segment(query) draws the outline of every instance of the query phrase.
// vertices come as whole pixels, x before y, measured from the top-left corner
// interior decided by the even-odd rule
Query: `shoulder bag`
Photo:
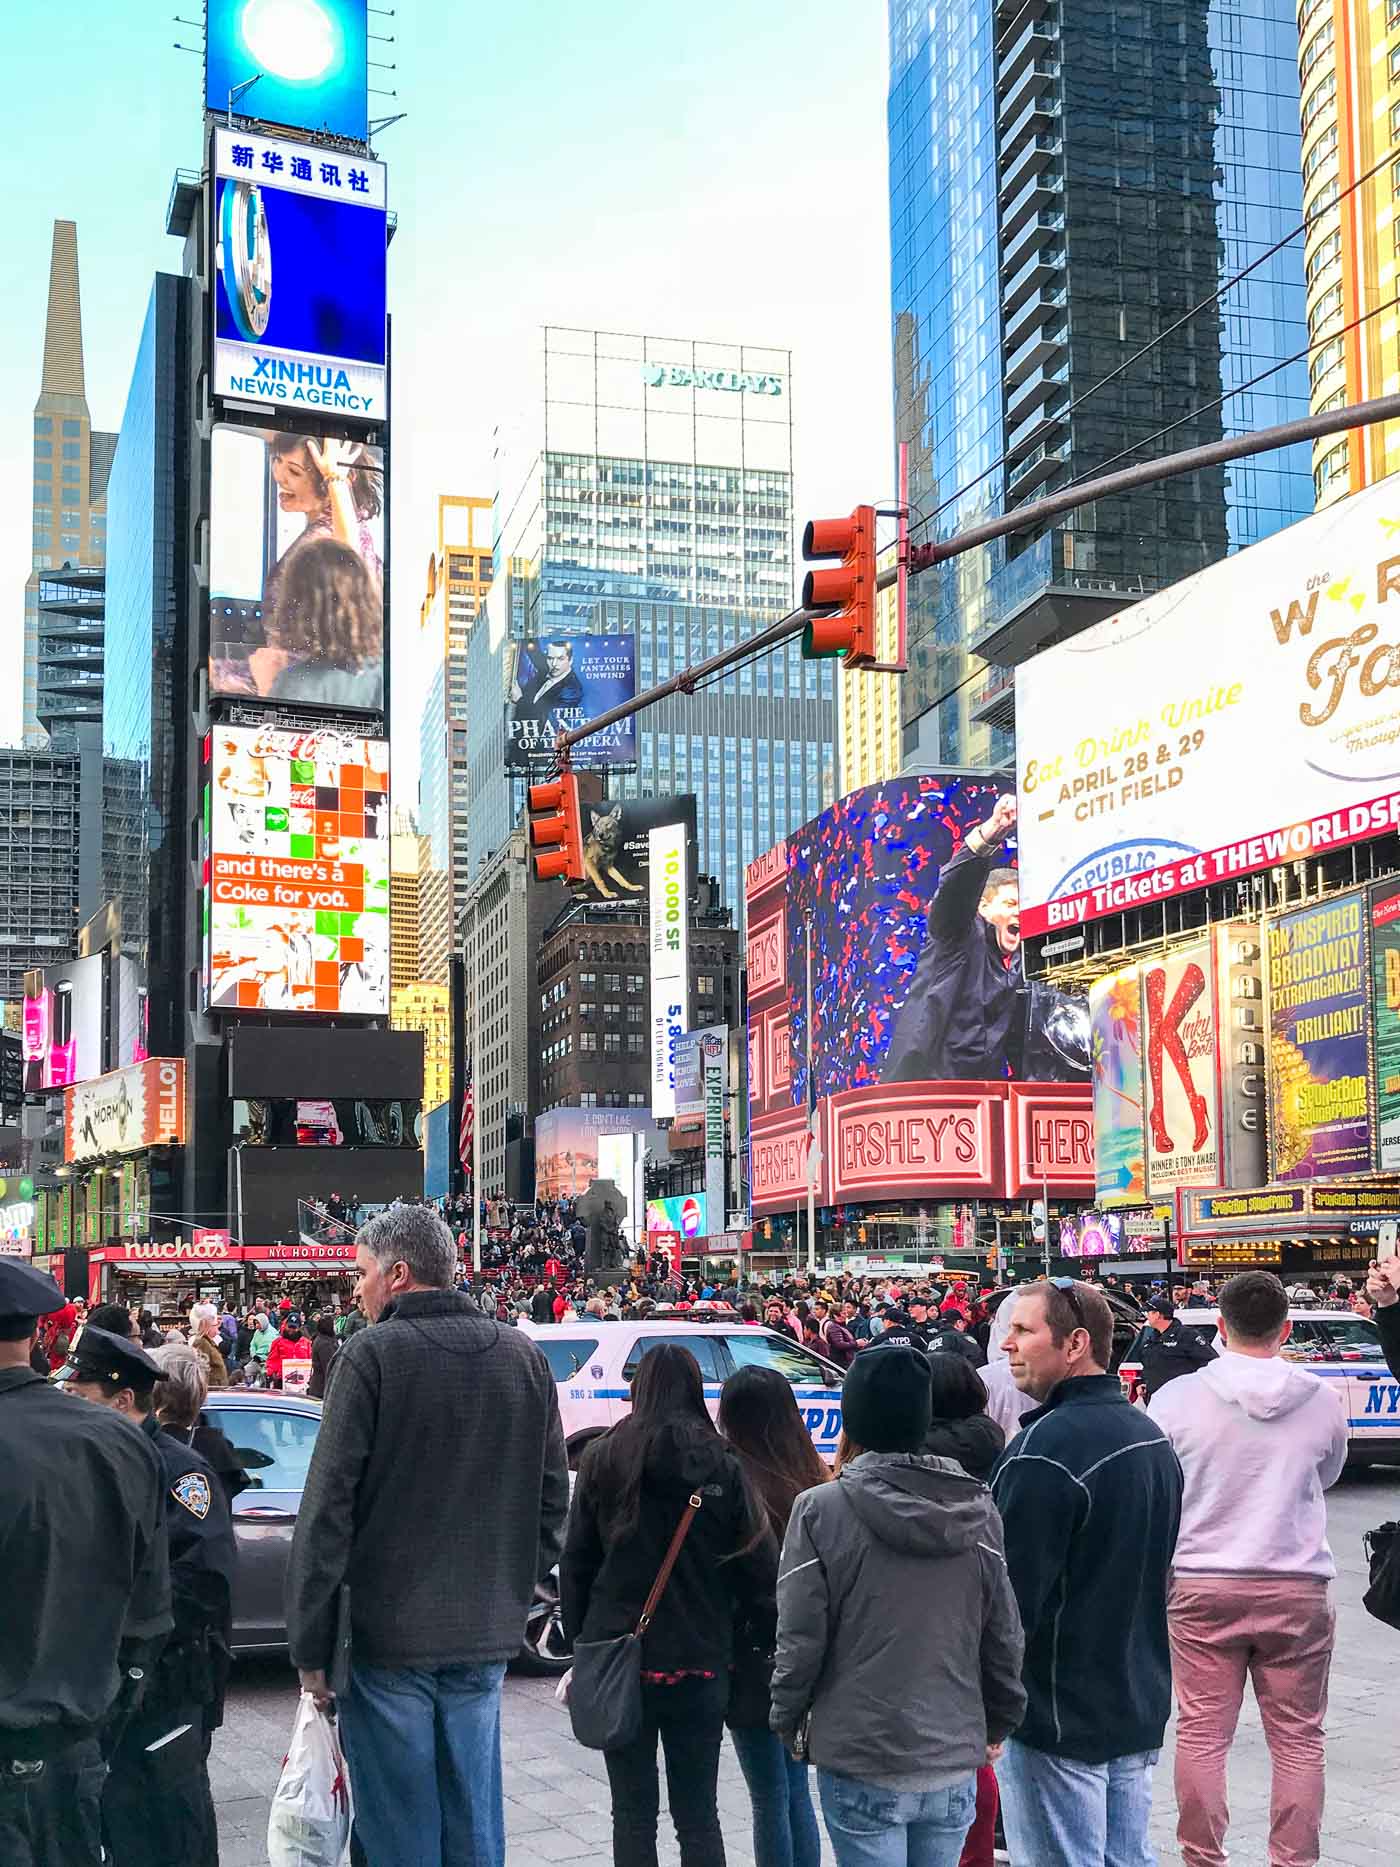
[[[605,1641],[575,1642],[569,1708],[574,1737],[587,1748],[604,1751],[622,1748],[636,1740],[642,1728],[641,1641],[663,1596],[679,1553],[703,1501],[698,1491],[691,1495],[633,1631]]]
[[[1368,1562],[1370,1586],[1363,1597],[1363,1605],[1372,1616],[1393,1628],[1400,1629],[1400,1523],[1388,1522],[1366,1533],[1363,1540]]]

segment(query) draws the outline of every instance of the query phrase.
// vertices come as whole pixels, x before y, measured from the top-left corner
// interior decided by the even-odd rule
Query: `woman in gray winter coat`
[[[839,1867],[862,1867],[882,1834],[881,1860],[956,1867],[976,1808],[977,1769],[993,1758],[1024,1715],[1021,1625],[1005,1566],[1001,1524],[988,1490],[952,1460],[922,1453],[931,1418],[929,1358],[908,1347],[876,1345],[857,1356],[843,1388],[844,1432],[836,1482],[802,1494],[793,1507],[781,1557],[771,1725],[785,1743],[816,1765],[823,1814]]]

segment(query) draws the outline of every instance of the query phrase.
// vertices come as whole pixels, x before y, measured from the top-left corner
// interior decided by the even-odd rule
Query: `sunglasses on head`
[[[1064,1294],[1074,1315],[1077,1326],[1088,1329],[1087,1320],[1077,1291],[1077,1279],[1060,1276],[1047,1280]]]

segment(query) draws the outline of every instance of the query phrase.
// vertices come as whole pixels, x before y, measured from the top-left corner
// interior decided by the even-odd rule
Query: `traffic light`
[[[808,521],[803,538],[803,559],[840,558],[840,565],[807,571],[804,581],[801,607],[813,613],[804,630],[802,644],[804,657],[818,658],[841,655],[847,667],[877,661],[876,618],[875,508],[861,505],[847,518]]]
[[[534,857],[535,879],[542,882],[558,879],[571,882],[583,880],[581,819],[577,777],[567,770],[554,780],[529,787],[530,839],[536,850]],[[545,816],[535,816],[536,812],[550,812]]]

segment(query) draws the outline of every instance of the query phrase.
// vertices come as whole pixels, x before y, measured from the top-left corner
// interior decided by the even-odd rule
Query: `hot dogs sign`
[[[1400,485],[1384,482],[1153,596],[1037,657],[1017,670],[1017,730],[1022,934],[1034,936],[1400,828]]]

